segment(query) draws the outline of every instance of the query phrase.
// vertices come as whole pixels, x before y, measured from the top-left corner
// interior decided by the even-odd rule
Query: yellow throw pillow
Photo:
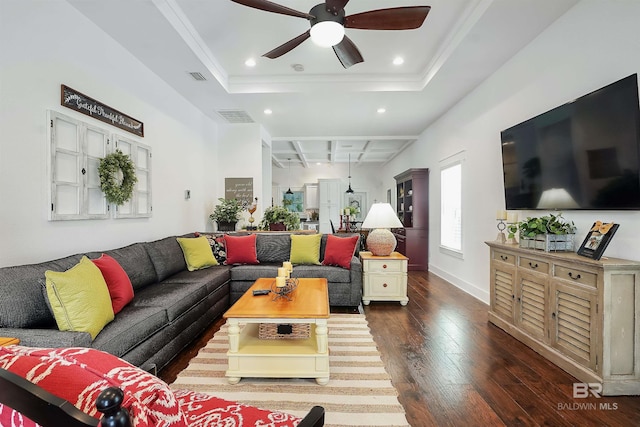
[[[322,234],[300,235],[291,234],[291,241],[290,262],[293,264],[320,264],[319,258],[320,256],[320,249]]]
[[[79,263],[65,272],[45,271],[47,295],[59,330],[64,331],[75,331],[88,332],[93,340],[104,327],[115,318],[108,288],[100,270],[94,263],[84,255]]]
[[[214,256],[210,245],[205,236],[194,238],[176,238],[182,249],[188,270],[191,271],[202,269],[217,265],[218,263]]]

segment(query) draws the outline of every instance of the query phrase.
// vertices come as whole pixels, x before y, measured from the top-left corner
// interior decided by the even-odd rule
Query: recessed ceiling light
[[[386,112],[386,109],[383,107],[380,108],[378,108],[377,111],[380,115],[381,114]]]
[[[273,114],[272,113],[272,110],[270,109],[265,109],[264,112],[264,114],[269,115]]]
[[[321,162],[317,162],[316,165],[320,166],[321,164]]]
[[[245,65],[249,67],[253,67],[256,66],[256,61],[252,58],[250,58],[245,61]]]
[[[404,59],[403,58],[398,56],[393,59],[393,64],[396,65],[402,65],[404,63]]]

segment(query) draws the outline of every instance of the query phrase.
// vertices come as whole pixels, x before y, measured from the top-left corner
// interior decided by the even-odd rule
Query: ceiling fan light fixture
[[[312,41],[318,46],[328,48],[340,43],[344,37],[345,33],[344,27],[340,23],[333,21],[322,21],[324,22],[319,22],[312,26],[310,33]]]

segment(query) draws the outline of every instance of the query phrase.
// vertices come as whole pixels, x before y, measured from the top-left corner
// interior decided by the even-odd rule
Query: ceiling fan
[[[346,16],[344,8],[350,0],[328,0],[315,6],[307,14],[266,0],[230,0],[236,3],[269,12],[292,16],[306,19],[310,21],[311,28],[304,33],[288,41],[263,55],[268,58],[275,59],[287,53],[309,38],[321,46],[332,47],[341,64],[346,68],[364,61],[363,57],[355,45],[344,33],[344,28],[349,28],[369,30],[403,30],[420,28],[430,10],[430,6],[417,6],[401,7],[373,10],[352,15]]]

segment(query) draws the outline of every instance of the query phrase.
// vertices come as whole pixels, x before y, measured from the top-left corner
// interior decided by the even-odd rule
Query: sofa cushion
[[[338,266],[343,268],[350,269],[351,261],[353,257],[359,240],[359,236],[355,235],[343,238],[335,235],[327,235],[326,247],[323,260],[321,265],[329,265]]]
[[[161,281],[170,276],[186,269],[187,267],[182,250],[175,236],[145,243],[144,246],[152,262],[157,274],[157,280]]]
[[[13,328],[47,327],[55,325],[55,320],[45,301],[39,281],[44,279],[46,270],[57,271],[65,271],[77,264],[81,258],[81,254],[41,263],[0,268],[0,318],[0,327]]]
[[[201,236],[200,237],[190,238],[186,238],[178,237],[177,240],[181,248],[189,271],[193,271],[202,269],[217,265],[219,264],[214,256],[208,241],[205,237]]]
[[[166,327],[168,323],[167,311],[162,307],[142,307],[134,306],[133,302],[124,308],[117,316],[117,320],[107,325],[92,343],[91,347],[101,350],[106,351],[119,357],[121,357],[140,344],[147,340],[156,333]]]
[[[322,234],[302,235],[297,235],[293,234],[290,236],[291,242],[290,260],[294,265],[301,264],[320,264],[320,246]]]
[[[280,264],[261,264],[257,265],[239,265],[232,268],[230,273],[232,282],[239,281],[249,281],[253,282],[259,278],[266,277],[271,277],[275,278],[277,276],[278,268],[283,266]]]
[[[120,248],[103,252],[113,257],[124,269],[131,280],[134,291],[150,284],[156,283],[158,281],[156,272],[153,263],[146,250],[144,243],[136,243]]]
[[[231,266],[214,266],[216,267],[190,272],[185,270],[174,275],[164,280],[161,285],[172,283],[204,283],[206,287],[207,292],[210,293],[219,288],[220,286],[229,281]]]
[[[108,289],[100,269],[90,260],[83,256],[79,263],[65,272],[45,271],[47,295],[58,327],[61,331],[81,331],[88,332],[93,340],[107,323],[111,322],[115,318]]]
[[[196,282],[190,283],[169,283],[163,282],[157,285],[148,287],[138,292],[132,304],[137,307],[151,306],[152,307],[163,307],[167,312],[167,317],[170,322],[173,321],[200,301],[205,298],[208,293],[205,284]]]
[[[326,278],[329,283],[341,282],[342,283],[351,283],[351,274],[350,270],[339,267],[329,266],[307,265],[297,265],[293,270],[291,277],[298,278],[309,278],[322,277]]]
[[[119,313],[125,305],[129,303],[134,298],[134,292],[131,282],[123,268],[119,265],[115,259],[105,254],[99,258],[92,261],[100,270],[106,283],[110,296],[114,314]]]
[[[271,263],[281,263],[290,259],[291,241],[289,234],[275,234],[267,233],[265,234],[258,234],[256,240],[257,257],[260,262]]]
[[[238,264],[257,264],[259,263],[256,250],[256,233],[244,236],[235,236],[225,235],[225,243],[227,258],[225,262],[227,265]]]

